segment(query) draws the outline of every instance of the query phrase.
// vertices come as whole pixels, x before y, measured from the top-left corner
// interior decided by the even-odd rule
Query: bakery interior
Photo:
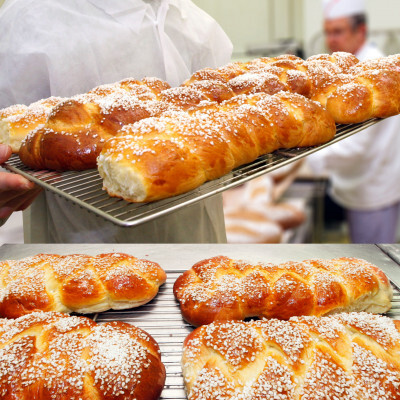
[[[21,212],[15,213],[0,228],[0,399],[31,400],[53,399],[202,400],[306,399],[313,400],[400,400],[400,243],[400,230],[394,243],[351,244],[344,211],[329,196],[329,175],[314,173],[307,162],[307,156],[324,151],[321,146],[281,150],[237,169],[232,173],[203,184],[193,195],[179,194],[176,200],[163,199],[155,202],[154,208],[144,205],[147,215],[138,216],[135,206],[123,203],[122,209],[132,207],[133,223],[145,222],[146,217],[163,219],[163,211],[186,202],[188,208],[195,197],[215,191],[222,195],[229,243],[120,243],[98,242],[24,243]],[[292,54],[304,58],[326,52],[322,31],[322,3],[318,0],[194,0],[196,4],[213,17],[223,28],[233,43],[232,61],[246,62],[257,58]],[[6,168],[25,173],[70,202],[81,201],[76,206],[114,223],[129,222],[118,218],[120,210],[105,216],[92,205],[86,209],[79,196],[71,196],[78,179],[77,193],[86,192],[92,185],[98,192],[99,178],[93,185],[91,178],[98,171],[33,172],[13,156]],[[400,54],[400,29],[398,25],[398,0],[365,1],[368,13],[370,37],[385,54]],[[340,124],[335,139],[342,143],[382,123],[375,119],[357,124]],[[325,110],[315,104],[309,108],[320,120],[323,132]],[[291,100],[304,104],[300,97],[288,95]],[[99,201],[108,201],[108,193],[102,193]]]
[[[280,167],[228,190],[223,191],[224,212],[228,243],[350,243],[345,209],[332,200],[329,194],[330,180],[327,174],[313,171],[307,162],[308,158],[301,158],[300,160]],[[204,0],[196,0],[195,4],[211,15],[224,30],[233,44],[232,61],[246,61],[261,57],[273,57],[285,54],[294,54],[305,59],[310,56],[327,52],[322,29],[323,12],[322,2],[315,0],[254,0],[250,2],[240,1],[231,2],[223,0],[216,2]],[[365,1],[368,18],[369,40],[374,43],[386,54],[400,54],[400,32],[396,15],[392,10],[398,7],[396,0],[385,0],[381,2]],[[0,243],[23,243],[22,212],[15,212],[0,230]],[[396,240],[400,237],[398,232]]]

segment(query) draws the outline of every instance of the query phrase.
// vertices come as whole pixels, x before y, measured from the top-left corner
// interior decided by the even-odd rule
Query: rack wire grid
[[[175,281],[183,271],[167,271],[167,280],[165,284],[161,286],[158,295],[151,302],[140,307],[135,310],[117,311],[112,311],[96,314],[93,318],[98,322],[105,322],[114,320],[118,320],[130,323],[150,333],[158,343],[160,347],[163,362],[166,368],[166,381],[160,400],[185,400],[186,396],[181,366],[182,347],[184,339],[194,328],[182,319],[180,312],[178,303],[174,297],[172,288]],[[394,293],[391,310],[386,315],[394,319],[400,319],[400,289],[392,282]]]
[[[46,170],[35,171],[27,167],[22,163],[17,155],[13,155],[3,166],[10,171],[17,173],[36,183],[45,189],[57,194],[74,203],[117,225],[125,227],[133,227],[157,218],[204,199],[240,185],[250,180],[284,166],[357,133],[378,122],[378,118],[358,124],[346,125],[337,125],[337,131],[335,136],[331,141],[319,146],[275,151],[260,157],[254,161],[238,168],[221,178],[207,182],[199,187],[187,193],[158,201],[149,203],[131,203],[121,199],[110,197],[102,188],[102,179],[97,170],[59,172]]]

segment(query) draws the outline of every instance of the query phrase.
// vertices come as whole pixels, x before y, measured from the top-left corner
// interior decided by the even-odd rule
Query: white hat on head
[[[366,12],[365,0],[323,0],[323,11],[325,19],[334,19],[338,18],[349,17],[358,14],[362,14]]]

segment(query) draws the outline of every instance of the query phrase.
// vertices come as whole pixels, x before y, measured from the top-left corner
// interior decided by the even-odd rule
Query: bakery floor
[[[10,244],[0,246],[0,260],[16,259],[41,253],[53,253],[62,254],[81,253],[93,255],[105,252],[125,252],[140,258],[145,258],[158,263],[167,273],[167,282],[161,286],[159,294],[149,303],[135,309],[116,311],[109,311],[88,316],[99,322],[122,320],[144,329],[156,339],[160,347],[163,362],[166,368],[166,383],[160,400],[186,400],[180,363],[181,359],[183,341],[193,328],[182,319],[177,302],[173,296],[173,284],[179,275],[200,260],[219,255],[256,262],[260,261],[278,263],[291,260],[298,261],[313,258],[322,258],[353,257],[362,258],[380,267],[392,281],[394,292],[392,308],[387,314],[391,318],[400,319],[400,245],[307,244],[263,244],[259,245],[177,244],[112,244],[26,244]]]

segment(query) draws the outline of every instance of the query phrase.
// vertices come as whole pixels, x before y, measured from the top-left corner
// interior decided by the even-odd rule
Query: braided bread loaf
[[[14,153],[18,152],[22,142],[29,132],[35,129],[40,125],[45,123],[52,108],[64,99],[57,97],[51,97],[34,103],[33,103],[28,106],[20,104],[11,106],[0,110],[0,143],[9,145]]]
[[[89,313],[98,312],[110,309],[121,309],[137,307],[150,301],[156,296],[159,286],[165,282],[166,274],[158,264],[145,260],[138,259],[130,255],[117,253],[108,253],[93,257],[81,254],[63,256],[48,254],[41,254],[19,260],[11,260],[0,262],[0,315],[9,318],[15,318],[34,311],[51,311]]]
[[[273,58],[266,57],[253,60],[247,63],[234,63],[214,70],[206,69],[197,72],[183,84],[190,86],[200,81],[212,80],[222,82],[232,89],[237,94],[246,94],[262,92],[272,94],[282,90],[298,93],[321,103],[330,112],[337,123],[358,123],[373,118],[383,118],[398,114],[400,110],[400,55],[395,55],[382,58],[378,61],[359,63],[356,57],[349,53],[337,52],[330,55],[326,54],[311,56],[305,61],[295,56],[286,55]]]
[[[143,118],[158,115],[167,109],[167,105],[157,100],[157,95],[169,87],[168,83],[155,78],[146,78],[141,81],[127,79],[111,85],[102,85],[85,94],[79,95],[64,101],[54,107],[48,117],[46,124],[40,125],[27,136],[23,142],[19,154],[21,161],[28,166],[35,169],[74,170],[96,168],[96,159],[105,141],[114,136],[123,125],[135,122]]]
[[[57,105],[51,112],[45,125],[41,125],[27,136],[22,144],[19,154],[21,161],[26,165],[35,169],[68,170],[84,170],[96,167],[96,158],[99,154],[106,140],[114,137],[123,126],[134,123],[146,118],[159,116],[167,111],[178,110],[186,110],[205,102],[221,101],[234,95],[228,87],[201,85],[197,88],[191,87],[170,88],[167,83],[156,78],[145,78],[141,81],[127,79],[111,85],[100,86],[85,94],[76,96]]]
[[[387,317],[363,313],[343,314],[327,317],[294,317],[287,321],[272,319],[247,322],[235,321],[224,322],[220,321],[198,328],[189,334],[185,340],[182,361],[183,374],[189,400],[355,400],[400,400],[400,321],[394,321]]]
[[[319,316],[344,311],[366,311],[376,313],[384,312],[391,308],[392,289],[389,281],[382,271],[366,261],[352,258],[342,258],[330,260],[309,260],[302,262],[289,262],[277,265],[269,264],[250,264],[243,261],[236,261],[223,256],[219,256],[199,262],[180,276],[174,284],[174,294],[179,302],[183,318],[195,326],[206,324],[216,320],[243,319],[253,316],[286,319],[298,315],[312,315]]]
[[[400,79],[399,56],[390,56],[372,64],[367,67],[349,53],[338,52],[330,55],[324,54],[310,57],[305,61],[295,56],[287,55],[271,58],[259,58],[246,63],[232,63],[216,69],[207,68],[197,72],[180,87],[172,88],[165,82],[155,78],[146,78],[141,81],[129,79],[110,85],[103,85],[85,94],[76,96],[61,103],[53,109],[46,123],[35,128],[21,146],[20,157],[23,163],[34,169],[79,170],[96,168],[96,160],[106,140],[112,138],[126,125],[134,123],[145,118],[156,117],[178,110],[192,110],[209,101],[212,106],[244,94],[264,93],[272,95],[284,91],[300,94],[319,102],[329,111],[337,123],[358,123],[374,117],[383,118],[400,113]]]
[[[357,65],[358,60],[353,54],[342,52],[337,52],[330,55],[324,54],[310,57],[306,62],[302,59],[296,56],[288,54],[272,58],[268,57],[258,58],[245,63],[232,63],[222,67],[215,69],[206,68],[193,74],[183,85],[192,87],[202,82],[215,82],[222,83],[233,90],[234,94],[248,94],[262,92],[270,94],[276,93],[282,90],[300,94],[310,97],[313,89],[318,87],[319,81],[317,77],[324,78],[329,74],[349,73],[350,68]]]
[[[78,170],[93,168],[96,166],[96,158],[106,140],[115,136],[122,126],[150,117],[158,116],[166,111],[177,110],[186,110],[197,106],[205,101],[220,102],[230,99],[239,94],[250,94],[258,92],[273,94],[282,90],[309,95],[311,90],[310,79],[305,75],[306,67],[301,70],[293,70],[304,62],[297,57],[286,55],[269,59],[265,58],[246,63],[233,63],[215,70],[211,69],[201,70],[186,84],[178,88],[170,88],[167,83],[155,78],[145,78],[141,81],[129,79],[110,85],[100,86],[87,93],[67,99],[53,109],[45,125],[38,125],[25,140],[20,151],[20,158],[28,166],[35,169]],[[337,59],[332,56],[332,64]],[[341,58],[351,57],[347,55]]]
[[[317,145],[329,141],[335,135],[335,125],[333,119],[318,103],[310,101],[302,96],[285,92],[281,92],[272,96],[261,94],[237,96],[220,104],[211,104],[198,108],[192,112],[170,113],[158,118],[150,118],[124,127],[121,134],[106,143],[98,159],[99,172],[103,179],[103,186],[111,196],[117,196],[133,202],[152,201],[180,194],[195,188],[205,182],[222,176],[238,166],[251,162],[259,156],[281,148],[287,148]]]
[[[68,400],[123,400],[155,400],[159,398],[165,382],[165,368],[162,363],[158,345],[154,339],[144,331],[129,324],[121,322],[109,322],[101,325],[87,318],[49,312],[38,312],[12,320],[0,320],[0,398],[6,400],[43,400],[47,399]]]

